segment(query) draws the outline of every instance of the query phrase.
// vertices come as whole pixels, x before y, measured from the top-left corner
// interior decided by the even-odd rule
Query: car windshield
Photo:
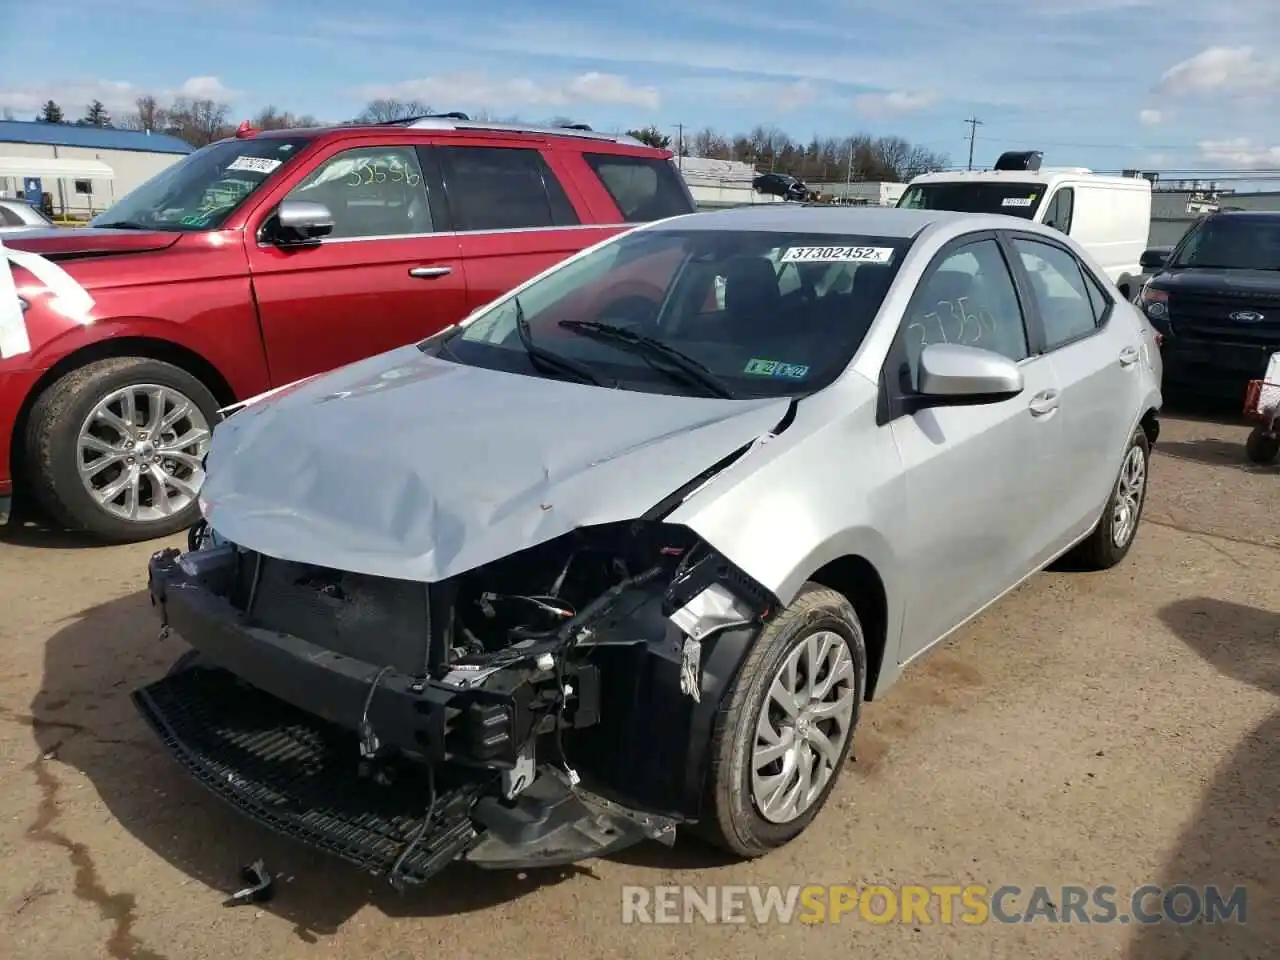
[[[190,231],[216,229],[268,179],[293,158],[309,142],[304,138],[268,138],[219,141],[194,152],[142,184],[92,221],[91,226],[104,227]]]
[[[1045,192],[1045,184],[1030,182],[952,182],[910,185],[897,204],[901,208],[999,214],[1033,219]]]
[[[1280,217],[1241,216],[1228,215],[1207,218],[1191,229],[1170,258],[1169,266],[1176,268],[1190,267],[1265,270],[1280,270]]]
[[[828,384],[843,371],[864,339],[910,240],[874,236],[684,229],[673,227],[630,232],[564,265],[514,295],[495,302],[462,327],[424,342],[422,348],[447,360],[523,373],[563,377],[633,390],[741,398],[807,394]]]

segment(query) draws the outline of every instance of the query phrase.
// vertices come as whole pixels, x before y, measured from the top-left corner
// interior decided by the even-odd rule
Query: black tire
[[[846,763],[861,710],[866,674],[866,653],[864,635],[857,615],[849,601],[836,591],[807,582],[789,606],[767,625],[751,648],[718,713],[712,735],[707,793],[708,814],[697,823],[696,832],[712,843],[742,858],[756,858],[787,844],[805,830],[825,804]],[[760,815],[752,798],[750,757],[754,746],[756,722],[774,677],[787,655],[808,637],[820,630],[834,632],[844,639],[852,659],[854,703],[849,732],[829,781],[814,803],[802,815],[787,823],[773,823]]]
[[[99,539],[116,543],[138,542],[169,535],[191,526],[200,516],[196,502],[166,518],[149,521],[132,521],[113,515],[96,503],[80,481],[77,466],[79,428],[96,404],[113,391],[132,384],[157,384],[180,392],[197,407],[210,427],[217,423],[219,403],[209,389],[193,375],[174,365],[148,358],[127,357],[100,360],[71,371],[48,387],[32,407],[25,438],[27,479],[35,498],[53,520],[71,530],[88,533]]]
[[[1264,465],[1272,463],[1280,454],[1280,434],[1268,436],[1263,426],[1260,424],[1251,431],[1246,441],[1246,455],[1251,462]]]
[[[1073,549],[1069,555],[1071,560],[1088,570],[1101,571],[1117,566],[1127,555],[1137,537],[1149,485],[1150,443],[1140,427],[1134,434],[1122,460],[1122,464],[1127,464],[1134,449],[1140,450],[1143,460],[1144,479],[1133,529],[1125,543],[1121,546],[1115,543],[1113,535],[1113,517],[1120,494],[1121,477],[1117,476],[1111,495],[1097,525],[1088,537]]]

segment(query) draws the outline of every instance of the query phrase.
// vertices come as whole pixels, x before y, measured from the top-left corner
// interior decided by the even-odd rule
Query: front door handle
[[[1051,389],[1041,392],[1033,397],[1029,403],[1029,409],[1033,417],[1043,417],[1055,411],[1059,405],[1059,394],[1057,390]]]
[[[1119,353],[1119,362],[1122,367],[1128,368],[1134,366],[1140,358],[1140,353],[1137,347],[1127,346]]]
[[[451,267],[445,266],[439,266],[431,267],[421,266],[408,269],[408,273],[412,277],[420,279],[433,279],[449,275],[452,271]]]

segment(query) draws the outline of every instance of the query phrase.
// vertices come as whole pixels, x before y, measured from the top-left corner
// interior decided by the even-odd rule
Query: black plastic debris
[[[265,903],[274,897],[273,878],[266,869],[263,861],[260,859],[242,868],[240,874],[241,882],[247,885],[234,893],[224,901],[224,906],[233,906],[250,903]]]

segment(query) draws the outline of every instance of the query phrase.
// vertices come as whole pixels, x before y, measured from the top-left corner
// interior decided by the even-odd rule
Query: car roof
[[[385,123],[351,124],[309,128],[294,128],[254,131],[251,138],[309,138],[413,132],[428,138],[433,134],[445,133],[466,136],[533,138],[541,139],[552,138],[582,144],[591,144],[593,148],[607,151],[613,147],[621,147],[631,151],[640,150],[670,158],[671,151],[650,146],[626,134],[617,134],[575,127],[549,127],[512,123],[460,120],[446,116],[428,116],[419,118]]]
[[[992,214],[978,214],[937,210],[919,210],[888,207],[848,207],[778,203],[753,205],[686,215],[655,224],[655,228],[739,231],[787,232],[842,235],[858,235],[908,239],[913,238],[933,224],[953,223],[973,229],[1027,229],[1029,222],[1018,218]]]

